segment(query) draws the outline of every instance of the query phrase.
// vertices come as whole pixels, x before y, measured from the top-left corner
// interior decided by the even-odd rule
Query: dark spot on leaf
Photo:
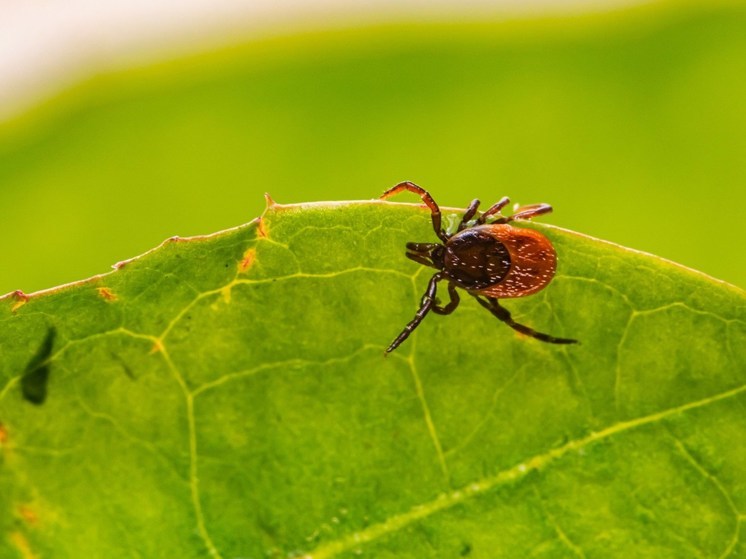
[[[53,326],[48,328],[46,336],[37,352],[28,364],[21,380],[21,386],[23,395],[26,400],[34,404],[39,405],[43,404],[47,396],[47,386],[50,369],[49,358],[51,354],[56,334],[56,330]]]
[[[470,555],[472,551],[472,546],[468,543],[464,543],[461,550],[460,555],[462,557],[464,557]]]
[[[114,352],[110,352],[111,358],[117,361],[124,371],[127,376],[132,380],[137,380],[132,370],[126,362],[121,356]]]

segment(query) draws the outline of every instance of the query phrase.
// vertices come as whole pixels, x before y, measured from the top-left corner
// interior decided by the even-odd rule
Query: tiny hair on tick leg
[[[549,239],[535,230],[516,227],[509,223],[519,220],[526,220],[552,212],[552,206],[544,203],[522,206],[509,216],[503,216],[499,213],[511,201],[505,196],[484,212],[479,213],[480,200],[474,199],[466,209],[455,233],[449,234],[442,226],[442,215],[438,205],[427,191],[412,182],[404,181],[383,192],[380,199],[386,199],[403,191],[418,194],[430,211],[433,230],[441,242],[408,242],[406,256],[413,261],[436,270],[429,283],[415,316],[387,348],[385,353],[390,353],[409,337],[430,311],[443,315],[452,314],[460,300],[457,288],[463,289],[498,319],[520,333],[544,342],[556,344],[576,344],[578,340],[551,336],[514,321],[509,311],[499,304],[499,299],[524,297],[540,291],[550,283],[556,271],[557,255]],[[436,297],[439,282],[447,282],[449,301],[445,306],[440,306]]]

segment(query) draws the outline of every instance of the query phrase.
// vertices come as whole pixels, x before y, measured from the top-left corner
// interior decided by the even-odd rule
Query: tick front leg
[[[477,220],[477,224],[481,225],[485,223],[487,218],[500,212],[502,208],[506,206],[510,201],[508,197],[503,197],[496,203],[485,211]]]
[[[435,297],[437,288],[437,284],[443,277],[441,273],[436,273],[430,280],[426,291],[421,300],[421,304],[413,320],[408,323],[403,330],[384,352],[389,353],[398,347],[403,341],[407,339],[412,332],[422,321],[435,304]]]
[[[406,255],[408,258],[423,265],[431,267],[436,267],[431,258],[431,252],[437,247],[442,245],[435,243],[420,243],[408,242],[406,245],[407,250]]]
[[[400,192],[405,191],[411,192],[420,196],[422,200],[430,210],[433,228],[437,236],[445,243],[448,239],[446,232],[442,229],[441,220],[441,213],[439,207],[428,192],[419,186],[409,181],[404,181],[387,190],[381,195],[380,199],[386,199]]]
[[[518,219],[526,220],[531,219],[540,215],[551,213],[553,210],[550,204],[543,203],[521,206],[514,214],[506,218],[506,223]]]
[[[469,205],[464,214],[459,225],[457,230],[460,231],[464,230],[467,226],[468,221],[470,221],[476,213],[481,202],[477,199],[474,199]]]
[[[497,298],[488,297],[485,299],[473,294],[473,295],[482,306],[488,310],[499,319],[515,330],[519,332],[544,342],[558,344],[572,344],[579,342],[573,339],[560,338],[539,332],[527,326],[518,323],[513,320],[510,312],[499,304]]]
[[[430,267],[434,267],[432,260],[426,255],[421,253],[413,252],[406,252],[405,255],[408,258],[422,265]]]
[[[437,314],[446,315],[451,314],[458,306],[460,299],[459,295],[456,289],[456,285],[453,283],[448,283],[448,292],[450,300],[448,304],[444,307],[439,306],[438,304],[433,304],[432,311]]]

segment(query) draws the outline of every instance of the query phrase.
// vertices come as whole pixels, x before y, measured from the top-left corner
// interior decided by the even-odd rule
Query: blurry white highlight
[[[227,44],[252,37],[285,33],[299,29],[335,27],[381,21],[442,20],[472,20],[487,17],[505,18],[605,10],[623,5],[640,3],[640,0],[294,0],[281,1],[261,0],[131,0],[124,2],[93,0],[2,0],[0,4],[0,119],[7,118],[67,86],[105,69],[125,67]]]

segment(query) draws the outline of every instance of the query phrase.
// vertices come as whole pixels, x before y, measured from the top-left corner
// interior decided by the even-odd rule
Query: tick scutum
[[[489,233],[489,226],[483,227],[477,226],[463,231],[450,238],[446,245],[444,261],[444,271],[448,277],[461,287],[468,290],[481,290],[498,283],[503,280],[510,270],[511,260],[509,252],[506,246]]]

